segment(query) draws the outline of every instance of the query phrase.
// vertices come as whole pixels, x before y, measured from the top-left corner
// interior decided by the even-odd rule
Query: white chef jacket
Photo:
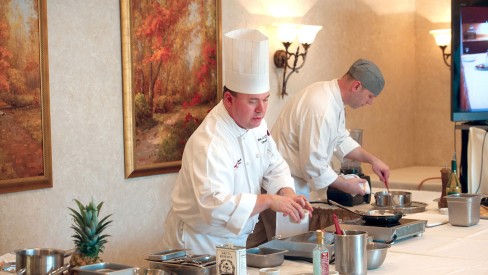
[[[262,187],[270,194],[276,194],[281,188],[286,187],[294,188],[294,183],[287,164],[277,150],[276,145],[269,133],[266,122],[262,121],[260,126],[254,129],[246,130],[239,127],[230,116],[221,101],[207,116],[190,138],[186,144],[182,160],[182,166],[172,193],[172,199],[173,205],[165,224],[165,234],[163,238],[163,245],[167,248],[189,248],[193,254],[215,254],[216,245],[232,243],[238,246],[245,246],[247,237],[252,231],[258,220],[258,215],[249,218]]]
[[[280,152],[289,165],[295,184],[296,192],[310,199],[310,189],[317,190],[327,187],[337,179],[338,175],[330,165],[334,152],[340,160],[354,149],[360,146],[349,134],[345,126],[345,110],[337,80],[335,80],[315,83],[307,87],[289,101],[281,112],[272,130],[272,135]]]

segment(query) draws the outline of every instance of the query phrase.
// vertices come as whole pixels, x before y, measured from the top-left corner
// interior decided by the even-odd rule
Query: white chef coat
[[[168,248],[189,248],[193,254],[215,254],[216,245],[232,243],[238,246],[245,246],[247,237],[252,231],[258,219],[258,215],[249,218],[254,206],[261,187],[271,194],[276,194],[281,188],[286,187],[294,188],[294,183],[287,164],[277,150],[276,145],[269,133],[266,122],[262,121],[260,126],[254,129],[246,130],[239,127],[230,116],[221,101],[206,117],[202,123],[190,138],[186,144],[182,160],[182,166],[172,193],[172,199],[173,205],[165,224],[165,233],[162,244]]]
[[[351,151],[360,146],[349,134],[345,126],[345,110],[337,80],[315,83],[307,87],[289,101],[281,112],[272,130],[272,136],[275,141],[280,152],[289,165],[295,184],[296,192],[310,199],[310,189],[315,190],[323,189],[336,180],[338,176],[330,165],[334,152],[340,160]]]

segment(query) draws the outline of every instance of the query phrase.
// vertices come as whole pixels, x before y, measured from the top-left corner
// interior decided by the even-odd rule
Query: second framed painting
[[[166,1],[132,0],[120,0],[122,51],[125,165],[125,177],[129,178],[150,175],[175,172],[180,169],[183,150],[187,140],[204,118],[211,108],[215,106],[220,98],[219,90],[222,85],[221,52],[221,0],[210,1],[204,0],[170,0]]]

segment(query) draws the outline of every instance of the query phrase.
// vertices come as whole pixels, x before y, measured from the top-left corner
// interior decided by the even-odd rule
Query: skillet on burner
[[[381,225],[394,223],[398,223],[401,218],[403,217],[403,213],[398,211],[386,210],[370,210],[365,212],[359,211],[354,211],[332,200],[328,200],[329,203],[342,209],[360,216],[366,223],[371,224]]]

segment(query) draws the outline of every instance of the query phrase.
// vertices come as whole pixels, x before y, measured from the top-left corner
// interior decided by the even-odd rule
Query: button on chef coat
[[[252,231],[258,219],[258,215],[249,218],[262,186],[268,193],[275,194],[282,188],[287,187],[294,188],[294,184],[287,164],[277,150],[276,145],[269,134],[266,122],[262,121],[259,127],[248,130],[240,128],[229,115],[221,101],[207,116],[187,142],[182,159],[182,166],[172,193],[172,199],[173,205],[165,224],[165,233],[163,243],[168,248],[190,248],[193,254],[215,254],[216,245],[231,243],[238,246],[245,246],[247,237]]]
[[[334,152],[340,160],[351,151],[360,146],[355,140],[350,137],[345,125],[345,116],[344,107],[337,79],[331,81],[319,82],[312,84],[293,97],[283,109],[272,129],[272,135],[280,152],[289,165],[295,184],[297,194],[301,194],[309,198],[310,189],[317,190],[327,187],[339,177],[330,165]]]

